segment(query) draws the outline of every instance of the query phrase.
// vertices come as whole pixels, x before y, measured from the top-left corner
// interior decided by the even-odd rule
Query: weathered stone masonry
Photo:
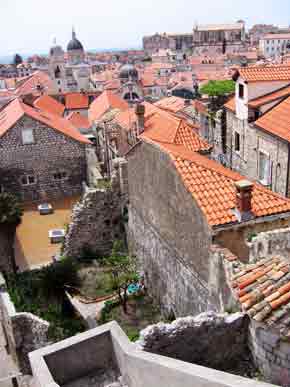
[[[156,146],[142,143],[135,153],[134,149],[129,156],[128,169],[129,191],[129,209],[128,240],[131,253],[135,254],[140,260],[141,266],[144,272],[145,280],[149,293],[164,307],[164,312],[169,313],[173,312],[175,316],[193,315],[207,310],[220,310],[222,304],[219,293],[215,287],[221,277],[220,266],[212,263],[216,262],[210,258],[211,233],[207,221],[190,194],[185,188],[168,155],[163,153]],[[156,176],[158,176],[158,184],[156,184]]]
[[[87,189],[80,202],[75,205],[65,240],[64,251],[64,256],[78,257],[82,255],[86,248],[100,256],[110,254],[114,241],[124,239],[123,210],[127,200],[127,194],[123,189],[126,184],[125,180],[120,185],[120,175],[123,171],[122,179],[125,178],[122,165],[116,164],[116,168],[112,176],[111,187],[104,189]]]
[[[50,198],[57,198],[76,194],[80,194],[82,187],[82,182],[86,180],[86,167],[85,144],[79,142],[47,126],[28,117],[23,117],[17,124],[3,135],[0,141],[1,145],[0,164],[4,171],[11,171],[10,179],[5,183],[5,189],[14,192],[20,193],[24,200],[30,201],[34,200],[38,200],[45,197]],[[21,130],[23,128],[34,128],[34,144],[22,145]],[[24,175],[35,175],[35,183],[30,185],[24,186],[20,184],[20,177]],[[67,176],[64,180],[54,180],[53,175],[61,171],[66,172]]]

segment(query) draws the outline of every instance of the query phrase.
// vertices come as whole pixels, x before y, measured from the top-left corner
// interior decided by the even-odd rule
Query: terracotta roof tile
[[[90,121],[92,121],[99,120],[108,110],[113,109],[118,109],[122,111],[128,109],[129,106],[128,103],[117,95],[110,91],[106,90],[91,103],[89,110],[89,117]]]
[[[184,109],[187,105],[185,105],[185,100],[182,98],[173,96],[171,97],[170,97],[162,99],[154,104],[156,106],[164,110],[174,113],[176,113]],[[194,108],[194,101],[192,101],[191,104]]]
[[[235,113],[236,110],[235,97],[233,97],[230,99],[224,104],[224,107],[231,111]]]
[[[65,95],[65,105],[66,109],[70,110],[77,109],[88,109],[89,105],[89,99],[87,95],[86,94],[78,93],[70,93]]]
[[[155,111],[149,116],[145,120],[145,130],[140,137],[144,139],[147,139],[163,143],[182,145],[187,149],[194,152],[197,151],[208,151],[212,148],[207,142],[202,139],[195,133],[193,128],[187,124],[184,120],[178,118],[164,111]],[[187,176],[187,173],[184,174]]]
[[[287,335],[290,330],[290,264],[288,260],[281,256],[260,260],[256,264],[246,265],[239,262],[235,269],[235,273],[232,279],[232,284],[235,293],[243,309],[248,313],[250,317],[257,321],[262,322],[272,327],[277,327],[282,335]],[[241,290],[237,290],[236,285],[238,281],[241,285],[246,272],[251,280],[251,286],[244,288],[241,295]],[[262,277],[258,274],[263,272],[264,274]],[[286,269],[282,273],[281,267]]]
[[[47,95],[44,95],[40,97],[35,101],[34,102],[34,107],[47,112],[61,116],[63,116],[64,110],[65,110],[65,106],[51,97]]]
[[[162,142],[153,139],[153,140],[161,149],[170,154],[177,170],[181,176],[184,184],[198,203],[206,218],[210,226],[220,226],[225,224],[239,222],[233,211],[236,206],[236,193],[235,182],[243,179],[243,176],[224,167],[220,164],[188,149],[183,145],[179,145]],[[290,211],[290,200],[283,197],[267,189],[254,182],[252,201],[252,210],[255,217],[261,217]],[[152,140],[144,131],[142,137],[145,141]]]
[[[83,116],[81,113],[77,112],[72,112],[65,118],[70,121],[70,122],[75,128],[79,129],[83,129],[87,130],[90,129],[91,125],[87,117]]]
[[[25,115],[26,115],[58,131],[67,136],[72,138],[77,141],[84,143],[90,144],[90,142],[87,138],[80,134],[76,128],[67,120],[54,114],[37,110],[25,104],[17,99],[15,99],[12,101],[0,111],[0,137],[2,136],[11,128]]]
[[[254,108],[256,108],[264,105],[279,99],[282,98],[284,98],[290,95],[290,85],[281,89],[268,94],[257,98],[249,102],[248,105]]]
[[[290,96],[288,98],[281,102],[272,109],[266,113],[255,122],[255,125],[289,142],[290,142]]]
[[[282,65],[271,65],[267,66],[250,66],[241,68],[237,71],[241,77],[248,82],[272,81],[290,81],[290,66]]]

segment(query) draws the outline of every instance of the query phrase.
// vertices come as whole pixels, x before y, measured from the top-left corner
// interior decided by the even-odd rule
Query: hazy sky
[[[120,48],[141,46],[143,35],[158,32],[190,32],[195,22],[204,23],[225,23],[243,19],[247,22],[247,26],[258,23],[272,23],[285,26],[290,24],[290,0],[140,0],[0,0],[0,55],[10,55],[16,52],[25,53],[47,52],[52,40],[52,36],[56,36],[57,42],[65,47],[70,38],[72,25],[74,25],[78,36],[86,49],[101,48]]]

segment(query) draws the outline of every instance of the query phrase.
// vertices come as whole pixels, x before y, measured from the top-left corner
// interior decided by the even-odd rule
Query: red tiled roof
[[[17,89],[15,93],[18,96],[22,96],[28,94],[40,95],[42,89],[45,93],[49,93],[52,88],[52,81],[49,76],[45,73],[41,71],[37,71],[26,79]],[[40,86],[40,89],[37,87]]]
[[[290,95],[290,85],[286,87],[283,87],[285,88],[273,92],[266,95],[262,96],[250,101],[248,104],[250,106],[254,108],[259,107],[266,104],[279,99],[282,98],[286,97]]]
[[[289,142],[290,142],[290,96],[288,98],[281,102],[272,109],[266,113],[256,121],[255,120],[255,125]]]
[[[84,116],[78,112],[72,112],[65,118],[70,121],[70,122],[75,128],[80,129],[88,129],[92,126],[91,125],[87,117]]]
[[[34,107],[47,112],[61,116],[63,116],[64,110],[65,110],[65,106],[51,97],[47,95],[44,95],[40,97],[35,101],[34,102]]]
[[[241,175],[226,168],[220,164],[186,148],[182,145],[168,144],[159,142],[158,145],[166,152],[170,154],[174,164],[182,179],[185,186],[197,202],[205,216],[210,226],[220,226],[239,221],[231,209],[236,208],[236,191],[235,182],[244,179]],[[255,183],[254,183],[252,202],[252,210],[255,217],[261,217],[286,212],[290,212],[290,200],[283,197]]]
[[[87,95],[86,94],[78,93],[70,93],[65,95],[65,105],[66,109],[70,110],[75,109],[87,109],[89,106],[89,99]]]
[[[185,121],[177,118],[171,115],[166,112],[160,111],[156,111],[146,118],[145,119],[145,129],[140,137],[144,139],[148,139],[162,143],[166,143],[180,145],[184,145],[188,150],[193,151],[208,151],[212,148],[207,142],[201,139]]]
[[[261,259],[256,263],[246,265],[237,262],[234,270],[234,274],[232,278],[232,285],[235,294],[243,309],[250,317],[259,322],[263,322],[269,326],[278,329],[283,336],[290,338],[290,321],[289,317],[290,295],[290,264],[289,260],[279,256]]]
[[[224,104],[224,107],[235,113],[236,110],[235,97],[233,97],[230,99]]]
[[[128,109],[129,106],[128,103],[117,95],[110,91],[106,90],[101,94],[101,95],[94,100],[90,106],[89,111],[89,119],[92,121],[98,120],[109,110],[114,109],[118,109],[122,111]]]
[[[189,105],[185,105],[185,100],[182,98],[173,96],[171,97],[165,98],[160,100],[153,104],[156,106],[164,110],[174,113],[176,113],[188,106]],[[192,100],[191,104],[194,108],[194,103]]]
[[[90,142],[87,138],[80,134],[76,128],[67,120],[63,118],[53,114],[46,112],[39,111],[19,101],[19,99],[15,99],[12,101],[0,111],[0,137],[2,136],[12,127],[25,115],[26,115],[46,125],[51,128],[56,130],[67,136],[72,138],[80,142],[90,144]]]
[[[272,81],[290,81],[290,66],[276,65],[271,65],[267,66],[251,66],[240,68],[237,73],[246,81],[249,82]]]

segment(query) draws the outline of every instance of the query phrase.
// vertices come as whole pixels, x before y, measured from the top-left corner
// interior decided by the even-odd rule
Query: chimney
[[[191,100],[189,99],[185,99],[184,102],[184,106],[186,107],[191,105]]]
[[[253,183],[247,180],[240,180],[235,183],[236,191],[236,207],[235,212],[238,217],[240,221],[247,221],[253,218],[252,207],[252,199]]]
[[[145,106],[139,103],[136,105],[135,112],[135,113],[137,117],[137,135],[139,135],[144,131],[145,111]]]

